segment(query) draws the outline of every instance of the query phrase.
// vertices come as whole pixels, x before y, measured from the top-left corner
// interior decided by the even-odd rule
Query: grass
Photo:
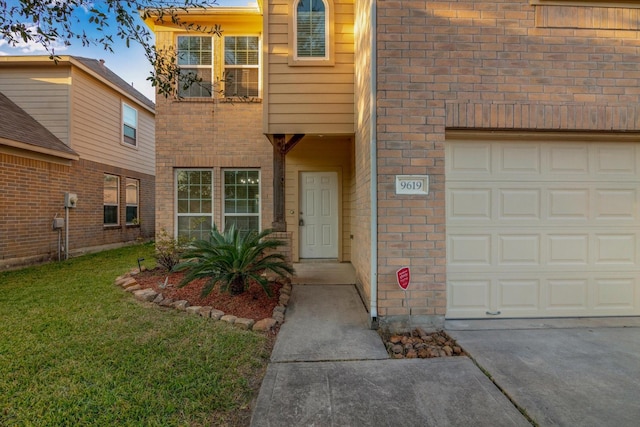
[[[131,295],[112,283],[115,278],[137,265],[137,258],[143,257],[148,268],[153,266],[153,245],[146,244],[84,256],[64,262],[0,273],[0,426],[89,425],[152,426],[244,425],[250,416],[249,404],[260,382],[270,351],[268,338],[255,332],[238,330],[227,324],[136,302]]]

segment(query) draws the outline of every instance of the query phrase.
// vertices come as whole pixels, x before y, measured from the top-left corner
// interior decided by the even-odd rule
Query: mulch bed
[[[151,270],[142,272],[135,276],[136,281],[144,288],[152,288],[166,298],[170,298],[174,300],[187,300],[191,306],[209,306],[238,317],[259,320],[271,317],[274,309],[277,305],[282,284],[275,282],[271,282],[272,296],[268,296],[259,284],[253,282],[247,291],[240,295],[233,296],[228,293],[221,293],[218,286],[214,287],[210,294],[204,297],[200,294],[207,280],[203,279],[196,280],[183,287],[177,287],[186,272],[169,273],[159,268]]]

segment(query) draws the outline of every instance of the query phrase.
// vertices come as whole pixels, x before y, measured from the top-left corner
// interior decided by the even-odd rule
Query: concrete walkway
[[[274,426],[451,426],[530,426],[526,420],[490,380],[466,357],[437,359],[390,360],[377,333],[368,329],[366,312],[354,286],[309,286],[295,285],[293,290],[285,321],[280,331],[254,410],[251,423],[253,427]]]

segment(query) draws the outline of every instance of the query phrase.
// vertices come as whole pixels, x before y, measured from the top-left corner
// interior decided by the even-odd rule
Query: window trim
[[[216,83],[215,78],[215,39],[213,36],[190,34],[177,34],[175,37],[175,44],[176,62],[181,70],[184,69],[210,70],[211,84],[211,94],[207,96],[186,96],[180,93],[181,91],[180,87],[179,76],[175,78],[178,79],[176,90],[176,94],[179,98],[188,99],[210,99],[215,98],[216,89],[215,88]],[[207,65],[196,64],[186,65],[179,65],[179,57],[180,51],[179,46],[179,40],[181,37],[188,38],[192,38],[196,37],[201,38],[209,38],[211,41],[211,64]]]
[[[331,66],[335,65],[335,30],[334,7],[333,0],[322,0],[325,6],[325,45],[326,51],[324,57],[298,57],[297,52],[297,7],[300,0],[290,0],[289,4],[290,10],[289,16],[288,37],[289,45],[288,66]]]
[[[250,33],[243,33],[241,34],[231,34],[223,36],[222,45],[222,68],[223,76],[225,77],[227,67],[232,68],[241,69],[245,68],[258,70],[258,93],[256,96],[247,98],[262,98],[262,40],[260,34]],[[258,63],[255,65],[232,65],[228,66],[225,64],[226,52],[226,37],[256,37],[258,40]],[[225,97],[232,98],[240,98],[243,96],[233,95],[226,95],[226,82],[224,82],[225,88]]]
[[[126,177],[125,180],[125,221],[126,225],[131,226],[140,225],[140,180],[138,179]],[[135,183],[136,195],[136,200],[135,204],[129,202],[128,197],[129,194],[128,189],[131,182]],[[132,222],[127,221],[127,215],[126,210],[130,207],[134,206],[136,207],[136,216]]]
[[[103,227],[116,227],[120,225],[120,176],[107,173],[103,173]],[[107,203],[105,197],[104,190],[106,190],[105,186],[107,177],[112,177],[116,178],[116,190],[117,188],[116,202],[115,204]],[[106,223],[105,221],[104,208],[108,206],[111,207],[116,207],[116,223]]]
[[[138,130],[139,128],[139,123],[138,116],[139,118],[138,110],[132,106],[122,101],[122,126],[121,130],[122,136],[121,143],[126,146],[133,148],[138,148],[139,134]],[[125,116],[125,112],[128,108],[135,113],[135,122],[132,127],[131,124],[127,122]],[[133,138],[126,136],[125,131],[126,126],[133,128],[135,137]],[[129,139],[133,139],[133,142],[129,142]]]
[[[215,173],[214,168],[183,168],[175,168],[174,171],[173,185],[174,193],[174,213],[173,217],[174,221],[174,235],[177,239],[179,236],[178,222],[179,216],[187,217],[206,216],[202,213],[178,213],[178,174],[183,171],[190,172],[211,172],[211,211],[210,215],[211,219],[211,228],[215,223],[215,192],[216,188],[215,183]]]
[[[262,174],[260,168],[221,168],[221,188],[220,190],[222,201],[221,200],[222,230],[226,229],[227,216],[235,216],[258,217],[258,232],[262,232]],[[258,202],[258,214],[245,214],[231,213],[227,214],[226,209],[225,189],[226,184],[225,175],[226,172],[242,172],[245,171],[256,171],[258,174],[258,189],[259,193]]]

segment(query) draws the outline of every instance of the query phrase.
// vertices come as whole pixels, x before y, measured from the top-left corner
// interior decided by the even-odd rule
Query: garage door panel
[[[497,281],[498,289],[498,304],[497,309],[503,315],[508,316],[516,314],[520,315],[533,315],[539,311],[541,296],[541,285],[539,279],[534,279],[519,278],[515,279],[502,279]]]
[[[621,312],[623,313],[634,310],[638,305],[638,286],[636,277],[609,277],[603,278],[595,278],[594,309],[601,312],[606,311],[608,315],[614,315]]]
[[[540,236],[535,234],[521,235],[504,235],[502,234],[498,236],[499,246],[499,256],[498,261],[500,265],[536,266],[540,266]]]
[[[491,289],[494,288],[490,279],[482,280],[473,279],[472,277],[464,277],[456,279],[449,280],[448,299],[450,302],[450,310],[454,316],[459,318],[484,316],[487,312],[492,310],[490,303],[491,299]]]
[[[446,175],[448,317],[516,317],[640,315],[640,169],[640,144],[524,142],[483,142],[476,146],[473,142],[446,143]],[[450,158],[461,154],[462,161]]]
[[[596,255],[595,264],[601,264],[632,265],[638,263],[637,254],[637,239],[635,234],[599,234],[595,236],[595,253]]]
[[[548,265],[556,265],[560,266],[565,265],[576,265],[587,266],[589,258],[589,238],[588,234],[548,234],[547,239],[546,252]]]
[[[600,175],[608,176],[615,175],[625,175],[634,178],[637,176],[638,152],[638,147],[634,144],[601,144],[594,147],[595,157],[595,174]]]
[[[540,146],[536,144],[521,144],[515,143],[513,144],[504,144],[498,147],[497,154],[498,160],[496,173],[501,174],[530,174],[541,175],[541,171]]]
[[[575,174],[585,175],[589,173],[589,151],[588,146],[581,144],[568,143],[566,144],[554,144],[552,145],[546,144],[547,148],[545,151],[547,152],[545,172],[552,174],[565,175],[577,175]]]
[[[492,237],[488,234],[474,234],[466,235],[462,234],[460,235],[450,235],[448,240],[449,252],[448,263],[453,265],[458,264],[466,266],[474,265],[477,266],[481,265],[490,266],[492,263]]]
[[[455,188],[450,191],[448,199],[448,204],[450,211],[450,217],[455,220],[458,219],[465,220],[490,221],[492,216],[491,211],[492,202],[491,189],[487,188]]]
[[[637,217],[638,196],[636,188],[599,188],[594,190],[595,194],[594,213],[595,220],[600,221],[634,221]]]
[[[540,221],[541,217],[541,192],[539,189],[517,188],[503,188],[499,190],[499,220],[503,221],[508,220],[513,220],[520,221],[524,220],[531,221]]]
[[[461,143],[451,148],[452,154],[449,162],[446,163],[446,168],[452,173],[464,175],[474,175],[478,174],[486,176],[491,174],[492,170],[491,148],[491,144],[487,143]]]
[[[547,283],[547,310],[551,312],[556,310],[561,312],[570,311],[577,312],[575,311],[586,312],[588,306],[587,302],[588,296],[588,278],[550,278]]]
[[[550,220],[560,220],[587,221],[589,217],[589,188],[550,188],[548,191],[548,211],[546,217]]]

